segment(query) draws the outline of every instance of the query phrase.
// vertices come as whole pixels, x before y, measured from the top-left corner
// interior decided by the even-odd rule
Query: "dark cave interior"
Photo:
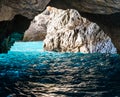
[[[23,34],[28,27],[29,27],[31,20],[21,15],[17,15],[14,17],[15,18],[10,21],[1,21],[0,24],[0,44],[1,42],[0,47],[0,53],[4,53],[7,52],[7,49],[5,45],[3,47],[2,43],[4,40],[5,39],[9,37],[13,32],[17,32],[18,33]]]

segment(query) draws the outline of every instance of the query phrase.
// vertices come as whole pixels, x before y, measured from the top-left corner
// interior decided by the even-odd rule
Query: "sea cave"
[[[56,0],[2,0],[0,3],[0,97],[120,97],[120,76],[119,78],[120,70],[120,17],[120,1],[116,0]]]

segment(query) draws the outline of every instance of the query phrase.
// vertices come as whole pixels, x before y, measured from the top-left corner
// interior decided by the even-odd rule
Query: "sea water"
[[[10,80],[11,84],[16,82],[19,81],[25,81],[36,82],[46,84],[46,83],[53,84],[57,83],[58,84],[79,84],[82,82],[86,82],[87,84],[89,81],[89,85],[93,86],[87,90],[87,85],[85,90],[92,93],[93,91],[97,93],[97,89],[99,91],[98,93],[103,90],[108,92],[109,97],[112,93],[111,97],[118,96],[120,95],[120,79],[119,75],[120,71],[120,55],[116,54],[103,54],[99,53],[87,54],[79,53],[81,52],[76,53],[72,53],[68,52],[62,53],[58,52],[46,51],[43,50],[43,42],[25,42],[27,43],[21,42],[19,42],[14,44],[10,51],[6,54],[0,54],[0,82],[0,94],[2,95],[3,91],[4,93],[8,90],[3,90],[3,84],[8,84]],[[92,90],[94,86],[98,87],[96,88]],[[78,92],[83,91],[78,89]],[[69,76],[71,78],[66,78]],[[106,86],[110,88],[103,87]],[[75,95],[71,96],[74,97],[74,96]],[[111,85],[110,87],[108,86]]]

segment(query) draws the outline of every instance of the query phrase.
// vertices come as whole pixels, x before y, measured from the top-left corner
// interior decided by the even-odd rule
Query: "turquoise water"
[[[38,46],[39,42],[34,43],[22,43],[18,42],[20,43],[15,43],[14,45],[8,53],[9,54],[0,54],[0,81],[1,79],[0,86],[0,95],[3,95],[7,90],[3,89],[5,86],[9,88],[10,88],[10,84],[16,83],[16,82],[20,81],[24,82],[25,81],[36,82],[46,84],[46,83],[53,84],[57,83],[58,84],[69,84],[74,85],[82,83],[80,82],[84,82],[88,83],[89,81],[89,84],[84,91],[87,93],[83,95],[87,96],[89,93],[87,92],[90,92],[92,96],[93,95],[93,91],[101,95],[109,95],[109,97],[120,96],[120,79],[119,75],[120,71],[120,55],[116,54],[104,54],[96,53],[92,54],[72,53],[68,53],[50,52],[44,51],[42,47],[43,43],[41,41],[40,43],[40,47]],[[98,87],[94,89],[93,89],[92,85]],[[3,97],[5,97],[5,95],[9,95],[8,91]],[[77,92],[78,92],[82,91],[78,89]],[[75,97],[74,92],[72,97]],[[8,86],[2,84],[9,84]],[[68,77],[69,75],[70,79],[66,77]],[[103,90],[104,92],[101,91]]]

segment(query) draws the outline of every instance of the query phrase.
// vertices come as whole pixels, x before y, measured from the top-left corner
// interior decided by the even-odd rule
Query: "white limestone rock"
[[[49,21],[47,25],[47,33],[46,37],[44,41],[44,49],[50,51],[68,52],[75,52],[90,53],[94,53],[98,52],[103,53],[116,53],[116,49],[111,41],[111,40],[103,31],[98,25],[92,22],[91,22],[85,18],[81,17],[77,10],[71,9],[66,10],[58,9],[57,9],[53,7],[50,7],[45,10],[48,10],[50,13],[50,17]]]

